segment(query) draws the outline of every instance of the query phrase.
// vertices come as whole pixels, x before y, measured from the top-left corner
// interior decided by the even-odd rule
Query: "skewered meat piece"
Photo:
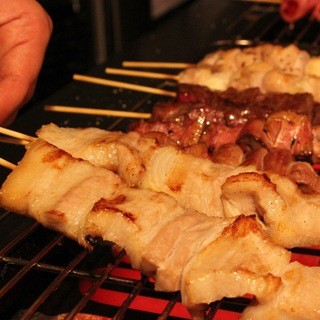
[[[319,245],[320,229],[318,222],[320,209],[320,193],[305,194],[288,178],[269,172],[265,174],[255,172],[248,172],[227,178],[225,182],[222,186],[222,193],[221,197],[223,204],[224,212],[226,217],[236,216],[240,214],[246,214],[250,215],[254,213],[258,214],[268,234],[273,241],[287,248]]]
[[[235,219],[210,218],[191,210],[186,211],[178,205],[174,199],[167,195],[149,190],[141,190],[128,187],[117,175],[108,170],[94,166],[88,162],[73,158],[69,154],[39,139],[28,145],[26,154],[3,184],[0,193],[0,203],[2,207],[34,218],[47,227],[61,232],[88,248],[92,247],[89,238],[111,241],[125,249],[133,266],[144,271],[144,266],[148,266],[147,272],[155,274],[158,288],[167,288],[167,284],[161,285],[161,276],[157,279],[157,269],[168,272],[174,262],[180,261],[179,271],[176,275],[177,281],[173,286],[169,284],[168,288],[180,289],[182,282],[197,276],[196,261],[197,252],[201,252],[199,258],[206,256],[203,251],[208,252],[215,271],[222,274],[231,270],[239,275],[236,282],[228,281],[231,286],[228,295],[234,297],[245,292],[239,286],[239,282],[248,283],[247,270],[255,281],[246,287],[250,294],[258,293],[262,296],[269,294],[270,287],[274,287],[279,281],[277,273],[289,263],[290,252],[272,243],[263,232],[255,218],[242,216]],[[207,292],[206,302],[209,303],[224,295],[226,286]],[[239,248],[247,248],[253,241],[256,245],[251,247],[250,253],[240,254]],[[191,261],[191,265],[188,269],[186,280],[182,277],[183,271]],[[192,301],[183,298],[183,301],[188,301],[188,307],[197,309]],[[173,232],[174,237],[166,238],[166,228]],[[191,244],[195,239],[196,245],[185,247],[184,242]],[[238,251],[233,264],[231,257]],[[171,223],[175,226],[179,224],[180,228],[171,228]],[[231,246],[225,246],[231,240]],[[164,248],[158,245],[164,242]],[[189,290],[188,294],[196,295]],[[180,224],[185,223],[186,229]],[[155,249],[150,245],[156,244]],[[191,221],[198,221],[195,225]]]
[[[294,157],[312,157],[316,160],[318,151],[317,126],[319,122],[318,107],[310,94],[263,94],[256,88],[239,91],[231,88],[223,92],[213,92],[204,87],[187,85],[180,85],[178,91],[178,97],[176,101],[158,103],[154,106],[151,119],[146,121],[135,121],[129,129],[144,134],[150,132],[160,132],[166,135],[176,142],[178,146],[192,151],[191,146],[196,145],[204,145],[203,149],[207,148],[207,152],[200,152],[205,157],[214,160],[214,154],[215,150],[226,144],[239,144],[245,154],[251,147],[248,136],[260,143],[260,147],[273,148],[287,148]]]
[[[220,199],[220,187],[228,176],[249,170],[245,167],[236,167],[218,164],[206,159],[198,158],[182,152],[177,148],[170,146],[160,146],[155,138],[146,138],[135,132],[130,132],[114,139],[109,139],[110,135],[107,131],[96,128],[77,129],[73,128],[62,128],[52,124],[43,126],[37,133],[39,137],[69,153],[74,157],[90,161],[97,166],[101,166],[116,172],[131,185],[146,189],[150,189],[168,194],[176,199],[182,207],[194,209],[209,216],[224,216]]]
[[[277,290],[270,293],[268,300],[263,303],[256,303],[245,309],[240,318],[240,320],[267,320],[271,319],[292,320],[315,320],[320,319],[319,293],[320,283],[320,267],[306,267],[297,262],[292,262],[282,270],[281,283]]]
[[[155,290],[166,291],[176,291],[181,289],[181,277],[184,266],[199,249],[204,247],[219,236],[225,228],[231,224],[233,220],[214,217],[209,217],[202,214],[196,214],[194,212],[178,217],[159,231],[159,236],[156,236],[148,246],[147,251],[142,260],[143,270],[156,279],[155,286]]]
[[[219,163],[228,159],[225,163],[235,166],[253,164],[261,171],[272,169],[275,173],[286,174],[305,191],[319,192],[319,184],[312,179],[308,182],[304,179],[303,188],[296,176],[289,173],[289,166],[296,161],[304,160],[314,164],[319,163],[320,148],[319,129],[319,108],[310,94],[272,94],[264,95],[257,89],[250,89],[240,92],[231,88],[223,92],[213,92],[204,87],[185,85],[179,85],[177,101],[168,103],[164,102],[156,104],[153,110],[153,118],[149,121],[135,122],[130,128],[144,135],[152,133],[163,134],[176,141],[178,146],[184,151],[199,157],[207,158]],[[315,174],[311,167],[304,166],[302,175],[311,177]],[[236,151],[235,156],[230,156],[230,149]]]
[[[197,103],[203,103],[208,109],[207,114],[212,115],[211,122],[223,123],[230,126],[243,123],[255,118],[264,119],[277,112],[290,110],[294,112],[308,116],[308,118],[311,122],[318,105],[308,93],[291,94],[285,93],[272,93],[264,94],[257,88],[250,88],[240,91],[233,88],[229,88],[222,92],[209,90],[208,88],[197,85],[180,84],[177,89],[177,98],[175,102],[161,103],[155,105],[152,112],[152,119],[160,121],[172,121],[185,114],[197,106]]]
[[[223,297],[231,297],[235,295],[243,296],[249,292],[253,292],[257,301],[263,301],[278,288],[282,279],[271,276],[268,270],[270,267],[275,271],[275,275],[281,273],[284,267],[283,261],[290,259],[286,252],[278,251],[278,256],[275,257],[274,245],[268,241],[261,227],[256,221],[254,217],[249,217],[245,220],[243,216],[239,216],[233,224],[225,228],[220,236],[194,255],[183,271],[182,284],[182,301],[191,311],[196,319],[201,313],[201,308],[212,300],[219,300]],[[259,257],[255,254],[255,248],[263,248],[264,254],[263,258]],[[224,252],[223,256],[219,259],[214,258],[218,252]],[[261,264],[260,258],[264,260]],[[196,305],[196,309],[191,307]]]
[[[103,137],[104,130],[93,128],[80,129],[68,128],[60,128],[52,124],[42,127],[38,132],[38,136],[77,157],[90,161],[95,165],[113,169],[125,180],[128,176],[136,182],[135,186],[144,189],[150,189],[168,194],[176,199],[182,207],[196,210],[209,216],[215,216],[219,217],[257,214],[260,218],[273,241],[287,248],[316,245],[320,245],[320,229],[315,226],[315,222],[320,211],[320,193],[304,194],[295,183],[286,177],[270,172],[260,173],[253,167],[247,167],[243,166],[235,167],[214,163],[209,160],[195,157],[184,153],[173,147],[160,147],[155,139],[145,138],[133,132],[122,134],[121,139],[109,142]],[[291,175],[296,174],[297,180],[304,184],[309,180],[310,185],[319,186],[317,180],[310,182],[310,176],[302,174],[308,171],[300,167],[300,171],[291,167]],[[130,164],[137,161],[143,161],[138,166],[145,169],[133,177],[127,174],[132,173]],[[135,158],[131,161],[128,152],[124,152],[125,160],[117,151],[117,147],[120,142],[120,150],[127,147]],[[110,142],[113,148],[112,156],[119,162],[109,164]],[[82,149],[76,148],[80,140]],[[109,136],[107,131],[104,136]],[[128,170],[126,163],[129,163]]]
[[[242,49],[238,48],[234,48],[227,50],[219,50],[206,56],[194,67],[189,68],[183,71],[179,75],[179,83],[184,83],[205,86],[212,90],[223,91],[231,87],[241,90],[254,87],[258,88],[264,93],[278,93],[282,92],[293,93],[302,93],[307,92],[311,93],[316,101],[320,102],[320,95],[317,89],[320,83],[319,75],[313,72],[309,73],[312,68],[308,65],[312,57],[306,51],[299,49],[296,45],[292,44],[285,46],[269,44],[262,44],[255,46]],[[320,60],[316,60],[317,69],[318,69]],[[316,61],[312,61],[313,66]]]
[[[185,210],[180,207],[174,199],[164,194],[154,192],[150,190],[139,190],[128,187],[119,176],[108,170],[94,166],[88,162],[73,158],[65,152],[39,139],[29,145],[26,154],[17,167],[3,184],[0,195],[0,202],[2,207],[15,212],[32,216],[46,227],[52,228],[65,234],[87,248],[91,247],[87,240],[88,235],[92,238],[100,238],[114,242],[126,250],[134,267],[139,268],[142,253],[147,244],[154,236],[158,229],[174,218],[183,214]]]

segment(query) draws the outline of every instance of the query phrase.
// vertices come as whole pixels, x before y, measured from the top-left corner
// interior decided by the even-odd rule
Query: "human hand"
[[[34,92],[38,76],[41,69],[45,53],[52,31],[52,21],[46,12],[38,2],[34,0],[0,0],[0,125],[4,126],[10,124],[14,119],[19,109],[30,100]]]
[[[289,23],[294,23],[310,14],[311,20],[315,20],[320,22],[320,0],[282,0],[280,6],[280,14],[283,20]]]

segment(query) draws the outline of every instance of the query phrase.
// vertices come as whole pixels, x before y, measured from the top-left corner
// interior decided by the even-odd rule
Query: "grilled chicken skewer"
[[[219,50],[206,55],[203,59],[199,61],[195,67],[187,68],[179,74],[179,82],[206,86],[212,90],[225,90],[230,87],[242,90],[249,88],[257,87],[264,93],[270,92],[285,93],[297,93],[308,92],[312,94],[318,103],[320,100],[320,96],[317,89],[320,82],[319,71],[320,61],[319,57],[313,57],[309,55],[307,51],[300,49],[293,44],[286,46],[267,44],[262,44],[255,46],[242,49],[238,48],[234,48],[227,50]]]
[[[278,244],[287,248],[312,246],[320,244],[320,225],[316,223],[320,210],[320,193],[306,194],[302,193],[298,186],[288,178],[271,172],[259,172],[252,166],[242,166],[236,167],[219,164],[184,153],[172,146],[163,146],[154,138],[146,138],[134,132],[126,134],[119,132],[109,132],[95,128],[78,129],[68,128],[60,128],[51,124],[41,128],[38,132],[39,137],[55,145],[75,157],[90,161],[96,166],[104,167],[117,173],[131,186],[163,192],[175,198],[182,207],[196,210],[207,215],[219,217],[256,214],[270,237]]]
[[[320,102],[320,96],[318,89],[320,82],[320,58],[311,56],[308,52],[299,48],[293,44],[284,46],[265,43],[259,45],[243,48],[233,48],[225,50],[218,50],[208,54],[196,64],[188,66],[181,72],[177,75],[142,72],[136,72],[133,70],[126,70],[106,69],[108,73],[131,76],[136,76],[174,80],[180,83],[191,84],[205,86],[212,90],[216,90],[223,91],[231,87],[241,90],[249,88],[258,88],[264,93],[272,92],[275,93],[302,93],[307,92],[312,94],[317,102]]]

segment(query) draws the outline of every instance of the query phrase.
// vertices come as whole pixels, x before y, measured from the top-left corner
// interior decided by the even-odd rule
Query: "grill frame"
[[[168,294],[154,291],[152,281],[143,275],[133,278],[120,276],[117,272],[128,270],[127,274],[131,275],[132,270],[124,260],[125,256],[124,251],[115,256],[111,255],[111,245],[107,243],[98,245],[92,253],[86,252],[76,244],[54,231],[49,231],[30,219],[2,210],[0,217],[0,231],[4,234],[8,227],[22,226],[17,231],[5,236],[0,243],[0,283],[6,283],[0,290],[0,317],[15,319],[53,319],[50,315],[65,313],[65,319],[75,319],[79,313],[95,313],[115,319],[131,319],[136,316],[145,319],[187,319],[184,312],[177,312],[181,317],[172,315],[174,308],[181,308],[180,297],[178,293]],[[220,30],[224,29],[224,33],[212,34],[210,43],[205,52],[201,51],[194,59],[199,60],[205,53],[222,48],[253,45],[263,42],[269,42],[285,44],[293,42],[306,49],[312,54],[319,54],[320,34],[314,34],[315,22],[305,18],[293,26],[283,22],[278,13],[278,6],[273,4],[244,3],[244,1],[234,1],[233,6],[242,8],[241,13],[236,15],[236,19],[220,19]],[[14,292],[16,286],[32,273],[41,274],[37,279],[51,275],[47,286],[31,303],[23,302],[13,313],[11,305],[7,313],[3,313],[6,306],[2,298],[7,296]],[[210,305],[207,311],[207,319],[237,319],[240,313],[250,302],[250,296],[236,299],[224,299]],[[79,299],[70,305],[68,311],[64,305],[61,310],[43,315],[43,310],[48,311],[46,306],[50,295],[57,294],[57,287],[71,280],[73,289],[77,290]],[[154,102],[160,98],[151,95],[126,93],[121,91],[110,90],[114,96],[114,105],[119,105],[119,95],[124,96],[122,103],[131,110],[150,111]],[[92,302],[92,298],[100,291],[106,289],[113,291],[116,286],[116,291],[124,292],[128,297],[122,303],[118,302],[106,307],[97,302]],[[293,249],[294,259],[312,265],[318,265],[320,260],[320,249],[315,248]],[[142,305],[134,306],[136,300],[143,296],[166,301],[161,313],[140,310]],[[109,119],[105,121],[97,118],[89,121],[83,120],[86,125],[94,125],[98,124],[110,130],[124,130],[128,125],[128,119]],[[69,88],[74,95],[78,95],[85,87],[84,96],[87,92],[87,87],[80,84],[75,89],[72,84]],[[21,156],[24,150],[15,151],[10,148],[9,153],[12,157],[12,161],[17,161]],[[69,257],[61,265],[51,261],[52,257],[60,256],[65,254]],[[78,284],[89,282],[94,284],[82,295]],[[162,82],[156,81],[152,85],[171,88],[176,85],[169,81]],[[96,260],[97,256],[101,255],[101,251],[109,253],[105,261]],[[33,119],[34,113],[22,115],[21,120]],[[49,116],[39,117],[40,123],[48,122]],[[54,99],[65,101],[65,96],[57,94]],[[75,124],[71,117],[68,121],[60,120],[64,124]],[[18,288],[22,297],[25,289],[28,293],[30,288]],[[102,266],[104,271],[100,274],[94,271]],[[101,73],[101,69],[91,71],[94,75]],[[35,121],[34,126],[39,127],[39,123]],[[271,38],[276,28],[276,36]],[[44,234],[51,235],[48,240]],[[269,24],[261,23],[265,19]],[[32,284],[29,278],[26,284]],[[89,97],[96,94],[90,92]],[[32,252],[24,256],[28,250]],[[10,272],[15,273],[11,278]],[[40,111],[38,106],[35,111]]]

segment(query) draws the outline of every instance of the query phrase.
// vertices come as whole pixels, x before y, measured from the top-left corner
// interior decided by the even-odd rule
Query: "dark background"
[[[179,5],[174,5],[162,14],[156,17],[152,16],[152,5],[149,0],[141,0],[135,1],[125,0],[39,0],[53,20],[54,28],[36,91],[33,101],[42,99],[72,80],[72,73],[84,73],[97,64],[104,63],[111,57],[128,49],[133,42],[142,35],[149,31],[181,7],[192,1],[179,1]],[[168,3],[175,3],[169,0]]]

